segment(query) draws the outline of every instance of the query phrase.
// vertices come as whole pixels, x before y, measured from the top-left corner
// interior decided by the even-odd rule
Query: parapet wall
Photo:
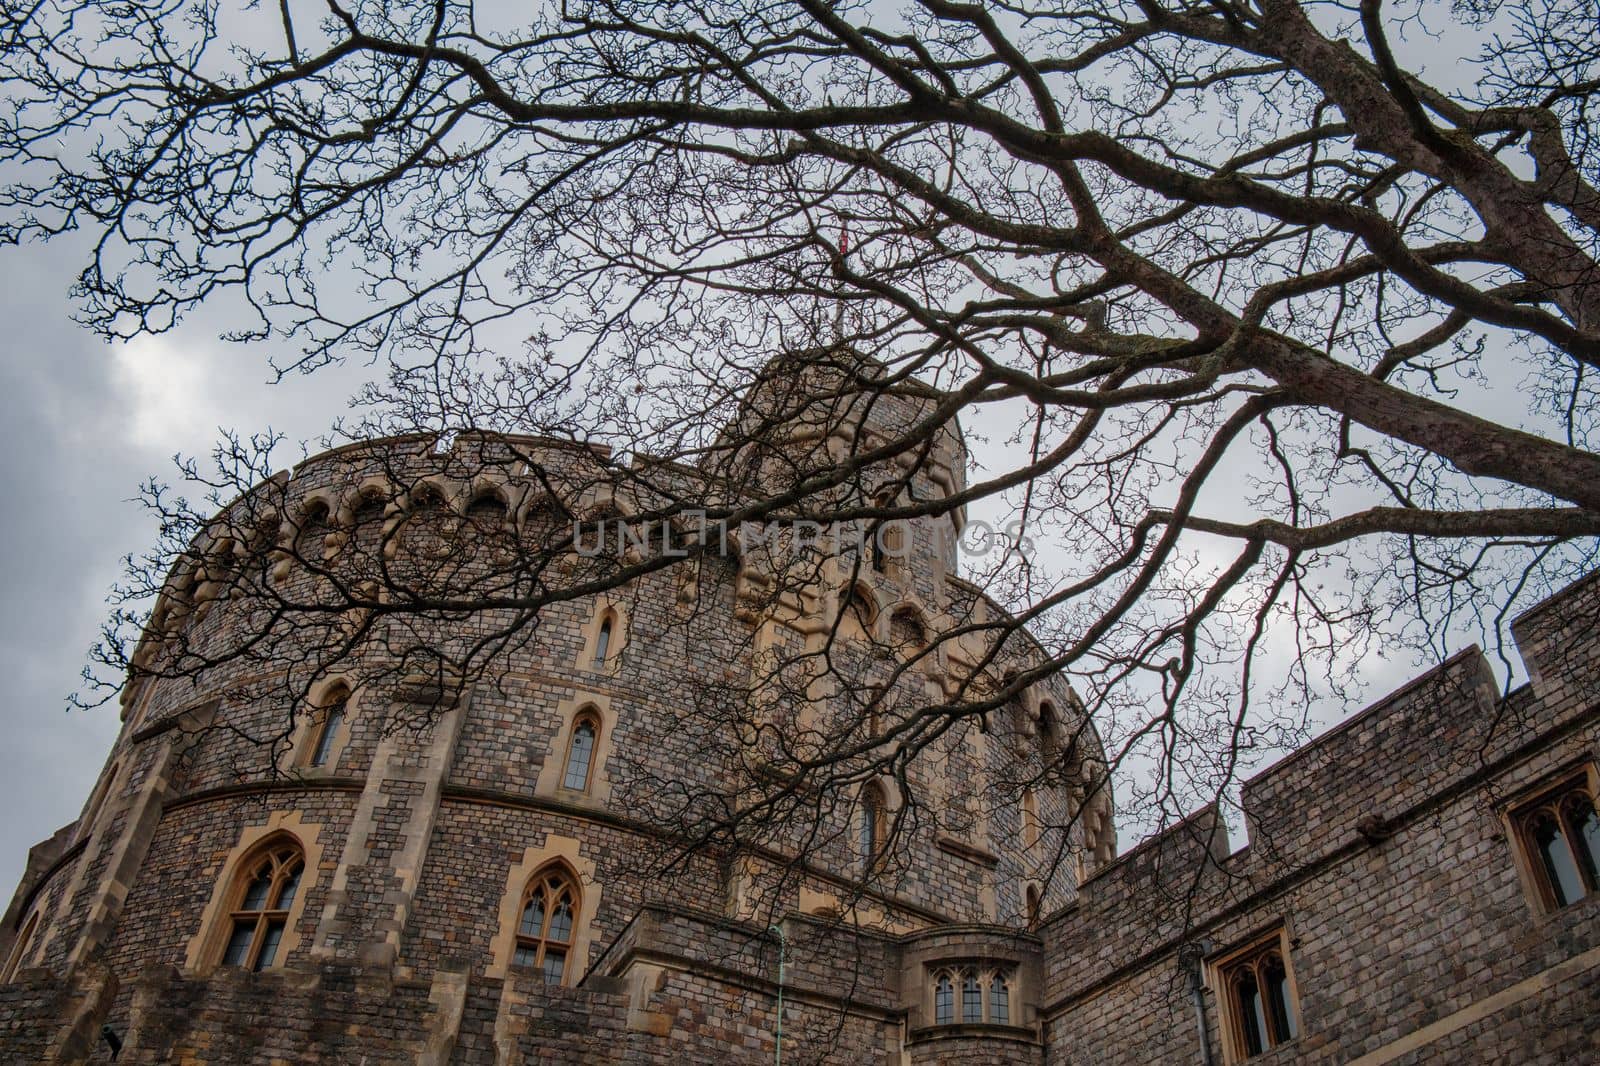
[[[1251,1062],[1455,1062],[1469,1045],[1476,1061],[1560,1062],[1574,1044],[1573,1021],[1600,1002],[1599,893],[1552,913],[1531,897],[1505,811],[1553,776],[1595,762],[1600,739],[1600,581],[1590,578],[1564,590],[1518,619],[1514,627],[1532,682],[1503,696],[1482,653],[1471,647],[1385,697],[1243,784],[1248,845],[1228,855],[1219,813],[1208,807],[1118,859],[1081,886],[1077,900],[1044,926],[1044,1011],[1050,1062],[1109,1064],[1199,1059],[1200,1028],[1220,1062],[1222,1002],[1211,961],[1281,928],[1298,994],[1301,1030],[1291,1046]],[[1568,1019],[1543,1028],[1527,1018]]]

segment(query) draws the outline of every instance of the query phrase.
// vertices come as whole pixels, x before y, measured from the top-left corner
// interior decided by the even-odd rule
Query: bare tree
[[[1431,650],[1462,626],[1498,639],[1512,610],[1592,564],[1600,517],[1593,378],[1600,361],[1600,222],[1592,102],[1600,77],[1591,6],[1580,0],[1431,4],[1128,0],[1074,8],[1020,3],[568,3],[536,10],[459,1],[247,4],[45,0],[6,4],[3,239],[16,242],[89,228],[97,240],[78,287],[89,323],[109,336],[166,329],[199,303],[232,299],[249,312],[236,337],[291,336],[304,354],[285,373],[360,353],[391,368],[351,436],[417,431],[605,441],[613,447],[550,498],[628,497],[641,521],[678,522],[697,508],[734,523],[930,521],[971,510],[1008,517],[1031,551],[988,554],[969,576],[1013,611],[867,652],[884,676],[833,729],[760,732],[774,691],[800,701],[833,671],[836,640],[778,655],[757,685],[703,686],[708,744],[731,715],[752,728],[722,759],[760,759],[769,783],[750,804],[686,795],[661,816],[713,836],[811,802],[799,780],[864,781],[1050,677],[1071,676],[1112,768],[1138,765],[1118,803],[1155,821],[1228,786],[1242,756],[1298,736],[1311,694],[1345,692],[1349,667],[1374,646]],[[217,652],[177,644],[139,667],[187,676],[294,646],[318,669],[381,630],[393,675],[465,679],[534,630],[545,605],[715,562],[703,542],[571,567],[570,513],[518,527],[499,555],[405,574],[384,562],[392,526],[304,549],[289,501],[251,487],[268,475],[260,442],[231,441],[209,480],[219,503],[244,493],[223,537],[256,563],[226,572],[259,609],[254,632]],[[133,571],[129,604],[202,560],[206,517],[151,488],[172,535]],[[1444,25],[1476,63],[1461,84],[1432,84],[1404,68],[1397,39]],[[840,448],[799,445],[789,428],[819,404],[826,437],[878,402],[910,400],[914,414]],[[911,663],[978,630],[985,653],[938,699],[900,683]],[[930,495],[924,475],[959,415],[987,469],[969,483]],[[751,611],[821,584],[822,559],[785,540]],[[133,605],[113,622],[104,657],[123,664],[147,622]],[[417,477],[408,467],[377,510],[410,514]],[[321,584],[271,583],[270,568],[287,552]],[[440,652],[437,624],[476,636]],[[271,514],[272,530],[253,543],[246,528]]]

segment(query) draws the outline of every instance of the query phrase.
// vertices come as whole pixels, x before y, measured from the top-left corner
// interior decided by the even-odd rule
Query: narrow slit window
[[[347,696],[341,695],[326,707],[323,713],[310,761],[311,767],[323,767],[328,765],[335,749],[346,715]]]
[[[612,639],[613,617],[608,613],[602,620],[596,639],[594,657],[594,666],[603,667],[607,664]]]
[[[870,868],[880,853],[883,842],[883,797],[876,785],[869,785],[862,792],[858,810],[857,843],[858,858],[864,870]]]

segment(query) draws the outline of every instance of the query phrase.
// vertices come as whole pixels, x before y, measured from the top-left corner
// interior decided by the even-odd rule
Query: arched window
[[[876,618],[876,612],[870,597],[860,587],[852,587],[845,596],[842,622],[848,623],[859,630],[862,637],[872,634]]]
[[[286,929],[290,910],[298,892],[304,866],[304,858],[299,846],[291,840],[279,838],[263,847],[241,867],[230,896],[230,930],[220,960],[222,965],[260,971],[279,963],[279,947]]]
[[[380,490],[373,488],[361,492],[355,502],[351,513],[352,523],[358,531],[370,531],[369,536],[377,536],[382,530],[382,522],[387,508],[388,500]]]
[[[1296,1010],[1283,952],[1282,934],[1280,930],[1244,949],[1218,967],[1226,995],[1227,1019],[1235,1058],[1245,1058],[1260,1054],[1295,1038],[1297,1034]]]
[[[1041,898],[1038,886],[1030,884],[1025,891],[1025,900],[1026,920],[1029,925],[1036,923],[1040,918]]]
[[[1554,908],[1564,907],[1600,890],[1600,815],[1586,778],[1580,777],[1568,781],[1517,812],[1516,819],[1520,837],[1546,906]]]
[[[884,803],[881,788],[875,783],[869,783],[862,789],[857,814],[857,854],[863,870],[868,870],[880,854],[884,840]]]
[[[1032,788],[1023,790],[1020,803],[1020,825],[1023,848],[1030,849],[1036,846],[1041,835],[1036,795]]]
[[[950,1024],[954,1022],[954,987],[952,976],[947,970],[937,975],[934,1001],[935,1005],[934,1018],[936,1024]]]
[[[962,972],[961,1019],[963,1023],[980,1023],[984,1020],[982,987],[975,972],[968,970]]]
[[[584,792],[588,789],[593,768],[599,729],[598,719],[590,712],[581,713],[575,722],[569,743],[563,778],[563,788]]]
[[[29,915],[15,941],[2,973],[0,973],[0,982],[8,983],[14,979],[31,947],[34,934],[38,924],[39,914],[37,910]]]
[[[903,609],[890,616],[890,638],[892,643],[903,650],[913,651],[922,647],[926,641],[925,627],[916,613],[908,609]]]
[[[596,636],[593,661],[594,666],[602,668],[606,666],[611,647],[615,620],[613,614],[608,611],[602,618],[599,629]]]
[[[326,539],[329,532],[329,509],[325,502],[318,500],[310,504],[300,516],[294,541],[296,555],[304,562],[320,563],[323,559]]]
[[[1010,1004],[1013,973],[1008,967],[989,970],[959,965],[950,965],[935,972],[933,988],[934,1013],[933,1020],[935,1025],[966,1024],[1012,1025]],[[959,1014],[956,1006],[959,991]]]
[[[564,866],[556,865],[537,872],[525,890],[520,910],[513,964],[537,969],[548,983],[561,984],[565,979],[573,943],[580,896],[574,878]]]
[[[467,518],[479,529],[485,531],[493,531],[503,527],[507,517],[507,506],[495,491],[486,491],[475,497],[467,507]]]
[[[1009,982],[1006,975],[997,973],[992,977],[989,987],[989,1002],[988,1021],[993,1024],[1010,1024],[1010,1013],[1009,1009],[1010,995]]]
[[[341,688],[335,696],[323,709],[317,724],[307,764],[312,767],[323,767],[328,765],[335,751],[346,718],[348,693]]]

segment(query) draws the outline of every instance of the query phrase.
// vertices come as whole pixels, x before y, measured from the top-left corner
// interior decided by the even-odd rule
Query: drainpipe
[[[1205,1006],[1203,995],[1204,987],[1202,976],[1202,959],[1209,950],[1207,942],[1184,944],[1179,951],[1180,962],[1187,971],[1191,998],[1196,1022],[1201,1066],[1213,1066],[1213,1057],[1209,1042]]]
[[[782,1040],[783,1000],[785,976],[786,938],[782,928],[777,924],[770,924],[767,930],[776,934],[779,945],[777,1004],[777,1013],[775,1035],[775,1066],[782,1066]]]

